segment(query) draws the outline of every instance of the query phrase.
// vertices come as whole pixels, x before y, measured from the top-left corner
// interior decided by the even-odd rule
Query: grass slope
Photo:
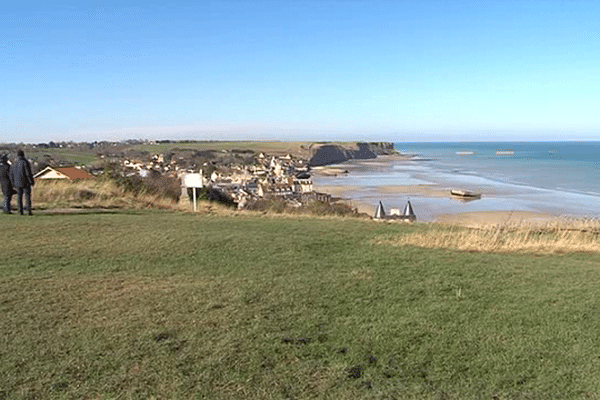
[[[284,155],[290,153],[294,155],[305,154],[310,142],[265,141],[198,141],[196,142],[181,142],[150,144],[145,144],[135,145],[131,147],[133,149],[147,151],[153,153],[157,153],[169,151],[176,149],[213,150],[219,151],[224,150],[251,150],[258,153],[263,152],[270,154]]]
[[[77,181],[63,180],[38,180],[32,190],[32,203],[35,213],[39,210],[49,210],[75,208],[82,209],[96,209],[103,208],[110,209],[169,208],[173,209],[182,208],[190,208],[183,204],[179,204],[173,200],[159,194],[153,194],[145,192],[136,194],[127,190],[110,179],[100,179],[96,178]],[[17,206],[16,195],[11,204],[14,210]]]
[[[297,157],[308,157],[308,148],[312,142],[255,141],[178,141],[180,142],[149,144],[131,144],[121,143],[114,147],[106,148],[25,148],[25,152],[28,158],[39,159],[49,156],[56,160],[63,160],[78,165],[90,165],[96,162],[104,161],[98,158],[98,153],[111,152],[122,152],[130,150],[146,151],[152,154],[160,154],[175,149],[228,151],[233,150],[251,150],[257,153],[264,152],[270,155],[283,155],[290,154]],[[117,158],[112,161],[122,161]]]
[[[64,160],[74,164],[75,165],[86,165],[90,164],[98,159],[96,150],[92,149],[79,150],[69,149],[53,148],[51,149],[38,149],[26,151],[26,156],[31,159],[41,159],[45,156],[49,156],[56,160]]]
[[[201,215],[154,211],[141,211],[116,214],[3,216],[0,221],[6,233],[0,245],[0,398],[204,398],[219,399],[312,398],[503,399],[600,398],[600,311],[598,254],[542,255],[491,254],[380,245],[374,241],[431,229],[423,225],[389,225],[357,220]]]

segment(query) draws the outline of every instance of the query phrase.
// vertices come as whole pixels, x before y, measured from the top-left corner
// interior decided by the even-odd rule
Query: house
[[[294,180],[293,183],[294,191],[300,193],[308,193],[313,191],[313,184],[311,180],[305,179],[297,179],[299,180]]]
[[[51,167],[49,166],[44,169],[33,176],[36,179],[65,179],[70,180],[89,179],[94,177],[89,174],[84,170],[76,167]]]
[[[293,187],[285,184],[281,184],[276,184],[269,187],[268,193],[269,195],[286,197],[293,196],[294,192]]]

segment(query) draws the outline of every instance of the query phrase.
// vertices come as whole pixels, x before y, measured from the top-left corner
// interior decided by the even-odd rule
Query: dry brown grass
[[[425,231],[415,232],[390,239],[377,240],[376,244],[387,244],[397,246],[409,245],[426,248],[434,248],[453,249],[467,251],[509,253],[533,253],[537,254],[587,252],[600,252],[600,221],[584,219],[558,219],[542,227],[522,226],[511,224],[489,226],[476,229],[469,229],[439,225]]]
[[[135,194],[128,192],[111,181],[98,179],[91,179],[78,181],[55,180],[37,181],[32,194],[34,209],[78,208],[83,209],[137,209],[148,208],[171,209],[186,209],[188,204],[180,204],[172,200],[158,195],[144,194]]]
[[[135,194],[126,190],[110,180],[95,179],[77,181],[55,180],[38,181],[33,189],[32,198],[34,209],[39,210],[78,209],[167,209],[181,211],[193,212],[193,203],[186,201],[175,201],[167,197],[163,197],[157,194]],[[229,215],[236,214],[236,210],[221,204],[204,200],[197,200],[197,212],[219,215]]]
[[[113,181],[101,179],[91,179],[78,181],[56,180],[39,180],[33,188],[32,199],[34,210],[68,210],[77,209],[81,210],[108,209],[167,209],[188,212],[194,212],[193,203],[186,200],[177,202],[165,196],[147,193],[135,194],[122,188]],[[267,211],[238,210],[216,202],[198,199],[196,212],[224,216],[249,215],[261,215],[273,218],[355,218],[351,216],[323,215],[317,215],[311,212],[304,214]]]

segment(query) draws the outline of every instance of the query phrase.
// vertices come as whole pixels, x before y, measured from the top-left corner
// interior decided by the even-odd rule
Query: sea
[[[342,164],[350,173],[335,177],[315,177],[317,185],[345,186],[353,189],[348,191],[348,198],[376,207],[380,200],[387,202],[388,206],[403,207],[403,203],[410,200],[418,216],[421,209],[421,220],[433,220],[437,214],[482,211],[528,211],[587,218],[600,218],[600,142],[553,142],[394,142],[395,150],[413,157],[411,162],[390,158],[384,163],[360,160],[352,160]],[[417,194],[407,195],[393,194],[383,188],[404,185],[426,186],[430,185],[447,189],[460,188],[484,193],[482,199],[470,202],[458,202],[449,197],[437,198]]]

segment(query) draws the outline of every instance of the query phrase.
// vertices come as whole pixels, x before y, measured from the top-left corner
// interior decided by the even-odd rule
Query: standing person
[[[16,189],[18,197],[19,213],[23,216],[23,196],[26,196],[26,208],[29,215],[32,215],[31,206],[31,187],[34,186],[34,181],[30,163],[26,159],[23,150],[18,150],[17,155],[17,159],[10,169],[10,175],[13,187]]]
[[[11,182],[10,173],[10,164],[8,164],[8,158],[6,154],[2,154],[0,157],[0,179],[3,193],[4,197],[3,212],[11,215],[11,203],[13,192],[13,187]]]

